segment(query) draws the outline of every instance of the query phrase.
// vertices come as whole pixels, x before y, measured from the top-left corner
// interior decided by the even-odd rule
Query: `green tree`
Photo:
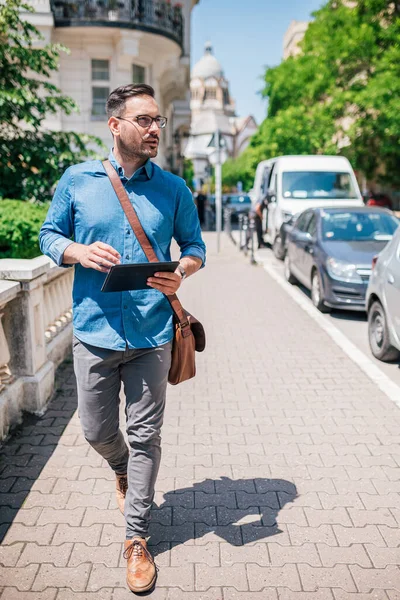
[[[224,187],[230,188],[235,187],[240,180],[243,184],[243,188],[246,192],[252,187],[254,176],[254,170],[247,154],[242,154],[236,159],[229,159],[222,165],[222,179]]]
[[[52,188],[64,170],[72,164],[96,156],[96,147],[102,147],[101,141],[94,137],[70,132],[49,131],[44,128],[44,118],[60,111],[68,115],[77,110],[77,106],[72,99],[64,95],[60,91],[49,79],[58,68],[58,61],[60,53],[68,50],[60,45],[51,44],[41,47],[38,43],[42,38],[38,30],[24,19],[24,13],[34,10],[22,0],[3,0],[0,4],[0,190],[0,197],[16,198],[27,200],[45,201],[50,199]]]
[[[341,0],[330,0],[314,14],[314,19],[307,30],[298,56],[289,58],[276,67],[266,70],[263,94],[268,100],[268,115],[251,141],[249,146],[237,162],[246,171],[254,171],[257,161],[281,154],[344,154],[349,158],[355,168],[365,173],[368,178],[381,180],[388,184],[400,185],[400,148],[398,141],[400,134],[400,3],[386,0],[359,0],[352,2]]]
[[[18,200],[0,200],[0,259],[5,258],[33,258],[40,255],[38,237],[41,226],[46,216],[48,206],[45,204],[35,204]]]
[[[193,162],[189,159],[184,159],[183,166],[183,178],[185,181],[187,186],[191,189],[193,188],[194,171],[194,167]]]

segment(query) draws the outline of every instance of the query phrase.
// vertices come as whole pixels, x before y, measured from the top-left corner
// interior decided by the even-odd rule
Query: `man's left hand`
[[[167,295],[171,295],[175,294],[178,290],[181,284],[182,278],[179,273],[163,272],[157,272],[154,277],[148,278],[147,283],[150,287],[154,288]]]

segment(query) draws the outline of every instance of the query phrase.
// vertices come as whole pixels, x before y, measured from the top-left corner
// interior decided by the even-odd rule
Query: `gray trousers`
[[[94,449],[105,459],[116,474],[128,474],[128,490],[125,502],[126,540],[136,536],[147,537],[150,518],[150,511],[154,496],[154,489],[161,458],[161,440],[160,433],[163,421],[168,373],[170,369],[172,342],[159,347],[120,351],[116,351],[95,347],[82,342],[74,337],[73,344],[74,364],[78,393],[78,411],[85,438]],[[129,450],[119,427],[119,410],[121,383],[123,383],[126,402],[125,406],[127,434],[129,445]]]

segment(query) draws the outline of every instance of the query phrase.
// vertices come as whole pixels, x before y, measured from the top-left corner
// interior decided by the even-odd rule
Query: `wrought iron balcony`
[[[165,36],[175,41],[182,47],[183,43],[183,20],[181,4],[172,5],[170,1],[142,0],[51,0],[51,5],[56,27],[75,26],[107,26],[137,29]]]

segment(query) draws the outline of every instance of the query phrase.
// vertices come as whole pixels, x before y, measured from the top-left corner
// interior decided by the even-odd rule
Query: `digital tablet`
[[[147,279],[158,272],[174,272],[179,264],[178,260],[168,262],[137,263],[129,264],[114,265],[109,271],[101,289],[102,292],[114,292],[129,291],[147,289],[154,289],[147,285]]]

